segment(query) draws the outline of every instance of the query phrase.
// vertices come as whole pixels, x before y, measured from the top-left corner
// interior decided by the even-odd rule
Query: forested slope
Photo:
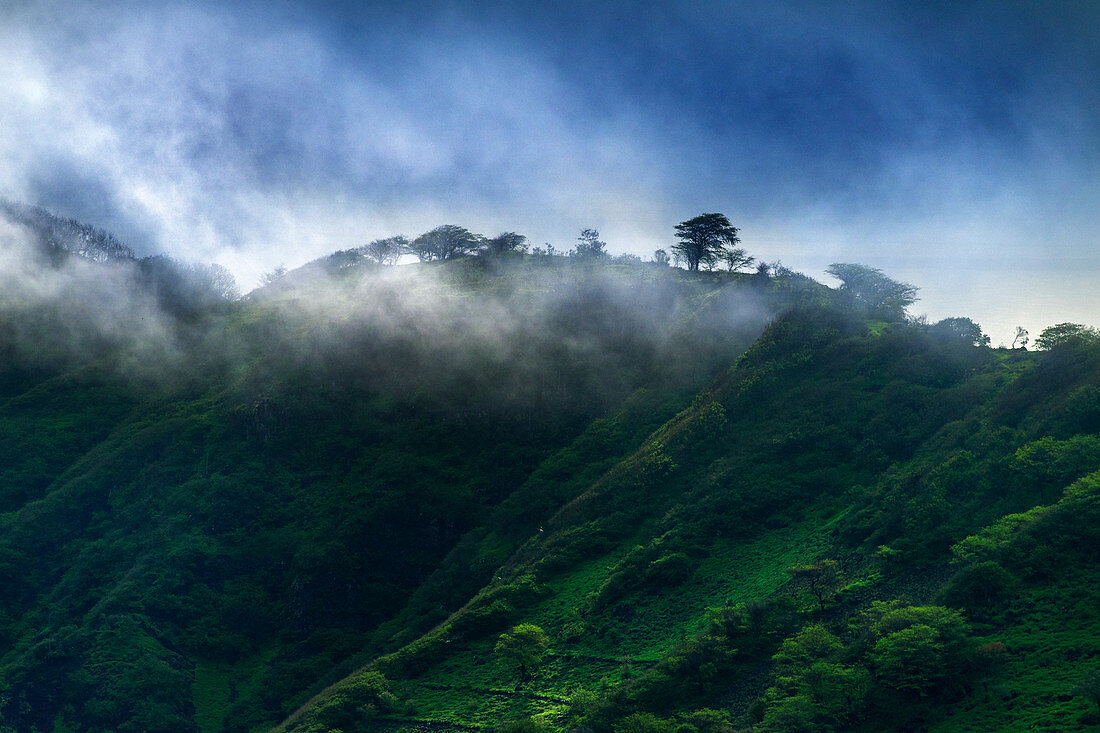
[[[507,252],[387,268],[339,253],[288,273],[240,300],[213,269],[133,256],[107,235],[23,209],[19,226],[40,232],[30,243],[0,231],[0,617],[0,724],[15,731],[349,731],[402,728],[630,731],[959,730],[1071,729],[1095,722],[1100,661],[1096,558],[1100,457],[1100,344],[1087,329],[1036,352],[988,348],[975,324],[960,318],[929,325],[847,284],[835,290],[778,266],[749,275],[687,272],[666,266]],[[872,269],[845,264],[839,272],[876,279]]]
[[[967,730],[1072,729],[1096,720],[1089,701],[1100,665],[1096,604],[1097,472],[1100,467],[1100,345],[1080,341],[1039,354],[989,349],[949,328],[867,322],[844,307],[795,308],[767,329],[755,345],[692,402],[539,528],[465,608],[416,642],[371,663],[317,699],[286,726],[288,730],[367,730],[373,725],[447,723],[456,728],[511,724],[519,729],[670,730]],[[500,639],[524,634],[538,673],[519,667]]]
[[[718,367],[734,358],[793,297],[766,283],[688,276],[678,270],[633,264],[577,267],[561,256],[535,265],[521,257],[478,258],[397,269],[316,263],[241,301],[167,308],[133,261],[95,263],[68,255],[27,264],[57,283],[5,304],[0,499],[0,546],[3,721],[18,730],[243,730],[278,721],[338,673],[339,664],[430,628],[491,578],[498,563],[541,522],[683,406]],[[33,295],[45,325],[63,321],[80,338],[38,340],[23,316]],[[129,331],[96,330],[117,311],[156,325]]]

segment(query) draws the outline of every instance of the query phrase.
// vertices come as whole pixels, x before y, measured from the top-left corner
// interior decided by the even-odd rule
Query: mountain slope
[[[25,341],[11,340],[13,375],[33,372],[33,378],[12,377],[0,418],[7,455],[0,550],[6,593],[0,624],[6,643],[0,666],[6,691],[0,714],[15,729],[137,730],[244,729],[285,716],[354,655],[390,647],[389,634],[425,629],[490,577],[492,565],[594,475],[689,401],[697,386],[748,344],[774,311],[793,299],[771,287],[638,266],[581,269],[561,259],[548,263],[466,261],[399,270],[352,267],[306,276],[184,320],[157,310],[158,329],[55,359],[34,360]],[[467,561],[481,574],[457,581],[445,569]],[[97,306],[92,276],[84,307]],[[516,503],[524,505],[524,519],[509,520]]]
[[[1016,729],[1022,719],[1046,719],[1051,729],[1075,725],[1086,705],[1071,692],[1084,673],[1074,660],[1099,652],[1086,582],[1095,574],[1094,556],[1055,534],[1029,549],[1059,556],[1036,572],[989,564],[953,545],[983,531],[1005,542],[999,519],[1052,500],[1081,477],[1052,511],[1067,533],[1095,549],[1091,472],[1100,468],[1100,439],[1095,434],[1100,347],[1081,345],[1040,355],[999,352],[898,323],[875,335],[844,311],[807,310],[783,316],[716,384],[561,510],[511,558],[465,608],[430,633],[392,655],[380,657],[292,717],[285,730],[366,730],[380,721],[433,722],[444,727],[488,726],[533,714],[537,726],[629,730],[713,729],[730,724],[773,730],[839,728],[903,729],[934,724],[940,729]],[[519,622],[535,624],[547,632],[551,651],[542,671],[525,682],[492,651],[498,635]],[[1069,633],[1061,632],[1054,599],[1080,596],[1081,609]],[[1028,589],[1022,617],[1005,608],[1007,585]],[[812,638],[816,645],[792,668],[784,660]],[[1056,712],[1039,688],[1058,689]],[[910,649],[909,638],[926,632],[928,640]],[[817,679],[806,679],[803,665],[812,663]],[[998,703],[988,690],[1006,690]],[[1010,542],[1026,542],[1017,528]],[[1036,648],[1036,638],[1055,640]]]
[[[927,325],[781,268],[749,276],[510,253],[386,269],[338,254],[310,264],[239,300],[209,270],[151,258],[85,256],[72,242],[46,257],[26,232],[52,232],[57,221],[38,215],[0,232],[0,511],[0,723],[16,731],[204,731],[512,728],[613,731],[1064,729],[1087,723],[1097,673],[1095,511],[1100,452],[1100,346],[1084,337],[1038,353],[989,349],[966,318]]]

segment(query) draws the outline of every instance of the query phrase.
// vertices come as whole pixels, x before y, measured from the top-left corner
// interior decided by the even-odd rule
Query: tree
[[[755,258],[746,254],[746,249],[729,245],[722,247],[717,258],[726,264],[728,272],[736,272],[745,267],[749,267],[755,262]]]
[[[811,564],[795,565],[787,570],[793,581],[803,585],[817,601],[821,610],[825,609],[825,601],[833,596],[840,587],[843,581],[843,576],[835,560],[823,559]]]
[[[1021,326],[1017,326],[1014,339],[1012,343],[1011,348],[1015,349],[1019,342],[1019,348],[1026,349],[1026,346],[1029,341],[1029,332]]]
[[[663,249],[658,249],[654,251],[653,263],[659,266],[666,267],[671,264],[670,257],[667,251]]]
[[[584,229],[578,238],[578,244],[573,253],[574,258],[581,260],[597,260],[609,258],[609,254],[605,251],[606,243],[600,240],[598,230],[592,229]]]
[[[904,606],[898,601],[888,602],[873,602],[871,610],[865,613],[869,623],[869,630],[877,639],[868,652],[868,660],[876,681],[885,686],[904,693],[924,695],[937,686],[949,687],[960,684],[966,679],[970,661],[967,653],[970,643],[968,626],[959,611],[938,606]]]
[[[1100,340],[1100,330],[1081,324],[1071,323],[1061,323],[1045,328],[1036,340],[1035,344],[1040,349],[1046,350],[1070,344],[1088,343]]]
[[[673,723],[648,712],[635,712],[613,725],[613,733],[674,733],[677,728]]]
[[[211,264],[207,265],[195,264],[191,268],[195,278],[206,286],[218,300],[233,301],[240,298],[240,292],[235,279],[231,272],[223,266],[218,264]]]
[[[871,316],[891,320],[904,318],[904,310],[918,299],[916,295],[918,288],[908,283],[895,281],[885,276],[881,270],[860,264],[852,263],[833,263],[825,271],[841,281],[840,292],[848,298],[851,304],[867,311]]]
[[[395,265],[401,256],[411,251],[409,240],[401,234],[387,238],[374,240],[361,248],[362,254],[369,259],[381,265]]]
[[[539,667],[549,645],[548,637],[540,627],[532,624],[520,624],[500,636],[494,648],[495,653],[506,663],[515,667],[521,684],[525,683]]]
[[[733,226],[725,215],[718,213],[705,213],[681,223],[675,226],[676,234],[680,241],[672,245],[672,249],[687,262],[689,271],[698,271],[701,265],[712,267],[724,247],[733,247],[740,241],[737,235],[739,229]]]
[[[185,263],[163,255],[145,257],[137,263],[137,270],[141,283],[154,294],[162,308],[176,315],[194,315],[204,308],[221,303],[238,299],[240,295],[234,276],[224,267],[216,264]]]
[[[962,317],[954,317],[941,320],[930,327],[930,332],[947,340],[958,339],[972,346],[990,345],[990,337],[982,333],[980,325],[968,318]]]
[[[451,259],[475,251],[484,239],[462,227],[454,225],[443,225],[418,236],[411,244],[411,250],[421,261],[444,260]]]
[[[869,674],[861,665],[849,666],[842,662],[846,651],[839,639],[819,624],[812,624],[783,642],[774,658],[775,684],[765,692],[765,709],[761,727],[762,731],[834,730],[857,713],[869,690]]]
[[[271,271],[261,275],[260,280],[261,286],[267,286],[283,278],[287,272],[287,268],[282,264],[280,264]]]
[[[526,251],[527,247],[526,242],[526,236],[513,232],[504,232],[491,239],[486,240],[484,250],[486,254],[497,255],[507,252],[518,251]]]

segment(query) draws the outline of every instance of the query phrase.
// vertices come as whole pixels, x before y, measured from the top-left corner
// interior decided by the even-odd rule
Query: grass
[[[781,590],[789,578],[785,570],[794,564],[812,561],[827,550],[831,514],[822,510],[800,522],[766,532],[749,541],[719,540],[692,576],[680,586],[652,594],[640,593],[628,599],[635,615],[626,623],[606,623],[584,618],[588,595],[596,590],[632,543],[626,543],[616,551],[582,564],[573,571],[548,582],[548,596],[525,616],[523,622],[539,625],[551,636],[551,649],[538,673],[527,684],[517,687],[515,673],[498,662],[493,652],[493,637],[458,647],[423,676],[403,685],[401,697],[413,699],[404,716],[394,716],[394,720],[429,721],[472,727],[490,726],[505,720],[535,715],[552,722],[565,714],[570,696],[579,689],[592,691],[615,686],[658,660],[680,642],[702,630],[707,608],[762,598]]]
[[[980,641],[1004,643],[1006,650],[1004,662],[977,691],[949,713],[948,717],[930,730],[936,733],[959,733],[984,731],[1063,731],[1089,729],[1081,720],[1095,711],[1095,706],[1085,698],[1073,695],[1073,687],[1088,674],[1100,671],[1100,567],[1086,565],[1072,575],[1060,578],[1055,583],[1025,590],[1017,602],[1018,614]]]
[[[214,733],[222,730],[231,707],[240,697],[249,696],[256,692],[262,673],[276,653],[275,648],[270,648],[258,655],[233,663],[204,660],[197,661],[195,667],[195,678],[192,686],[195,709],[195,721],[200,733]]]

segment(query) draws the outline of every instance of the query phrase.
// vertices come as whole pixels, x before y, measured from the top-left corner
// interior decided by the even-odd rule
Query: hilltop
[[[1100,345],[1086,328],[1040,352],[989,348],[976,325],[962,317],[930,325],[906,317],[903,304],[855,287],[857,274],[878,286],[900,285],[874,270],[849,265],[847,288],[831,289],[779,266],[752,274],[696,272],[626,259],[590,261],[508,251],[391,267],[345,252],[313,262],[240,299],[215,270],[73,245],[117,240],[23,211],[22,227],[68,235],[40,238],[47,256],[5,255],[25,276],[0,304],[0,527],[1,722],[18,731],[179,731],[471,729],[638,731],[1068,729],[1094,721],[1099,663],[1095,557],[1100,461]]]

